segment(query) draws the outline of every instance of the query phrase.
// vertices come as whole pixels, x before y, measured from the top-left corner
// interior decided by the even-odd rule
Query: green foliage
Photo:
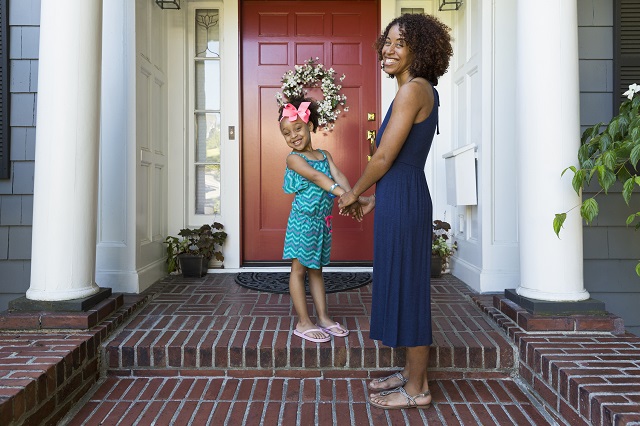
[[[554,219],[553,224],[554,231],[559,238],[559,233],[566,219],[567,215],[566,213],[562,213],[560,214],[556,214]]]
[[[573,172],[572,186],[579,196],[583,189],[590,185],[593,176],[597,175],[597,183],[601,189],[596,195],[583,201],[580,207],[580,214],[587,224],[592,223],[599,213],[599,207],[595,198],[603,191],[606,195],[609,190],[616,182],[620,182],[623,188],[622,195],[627,205],[636,187],[640,186],[640,177],[636,168],[640,161],[640,97],[638,93],[640,86],[631,84],[629,91],[623,94],[631,99],[624,100],[620,106],[618,115],[612,118],[608,124],[598,123],[584,131],[581,138],[581,144],[577,154],[579,167],[571,166],[562,171],[562,176],[568,169]],[[566,213],[556,214],[553,223],[553,229],[558,237],[566,218]],[[640,211],[628,216],[626,223],[628,227],[640,216]],[[636,272],[640,277],[640,262],[636,267]],[[635,226],[636,230],[640,228],[640,221]]]
[[[167,236],[164,242],[167,246],[167,269],[169,273],[179,270],[178,256],[182,254],[201,255],[208,260],[214,257],[219,261],[223,261],[222,247],[227,237],[227,233],[223,231],[224,227],[220,222],[215,222],[211,225],[205,224],[199,228],[193,229],[184,228],[180,230],[178,234],[181,238],[173,236]]]
[[[432,240],[432,255],[439,256],[442,260],[442,267],[444,271],[448,264],[450,257],[454,254],[457,249],[457,241],[450,244],[448,241],[451,235],[451,228],[450,223],[439,220],[434,220],[432,225],[433,229]]]

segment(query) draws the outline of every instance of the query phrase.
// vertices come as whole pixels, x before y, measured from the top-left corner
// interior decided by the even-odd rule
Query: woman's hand
[[[359,222],[361,222],[363,218],[362,208],[361,204],[357,201],[356,202],[348,206],[341,209],[340,210],[340,214],[346,216],[351,216],[351,217]]]
[[[358,198],[352,191],[348,191],[341,195],[338,204],[341,211],[352,204],[359,200],[358,199]]]
[[[369,197],[359,197],[359,202],[362,208],[362,214],[363,216],[371,212],[375,207],[375,202],[376,200],[375,195],[373,195]]]

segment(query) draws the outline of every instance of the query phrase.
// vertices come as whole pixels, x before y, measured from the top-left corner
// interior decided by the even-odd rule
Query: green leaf
[[[581,145],[584,145],[587,141],[592,135],[592,128],[588,128],[582,133],[581,138]]]
[[[640,143],[640,125],[634,124],[631,131],[630,132],[630,137],[634,144],[636,144]],[[634,122],[636,121],[638,120],[634,120]]]
[[[604,165],[608,168],[613,170],[615,168],[617,159],[617,156],[615,152],[616,151],[610,150],[605,152],[602,155],[602,161]]]
[[[636,184],[639,186],[640,186],[640,176],[636,176],[635,179]]]
[[[572,170],[574,173],[575,174],[577,169],[576,168],[575,166],[571,166],[566,168],[562,171],[561,176],[562,177],[564,175],[567,170]]]
[[[559,239],[559,233],[562,227],[567,215],[566,213],[562,213],[560,214],[556,214],[554,219],[553,224],[554,231],[558,237]]]
[[[585,171],[582,169],[576,171],[572,180],[572,185],[575,191],[579,196],[580,194],[580,190],[582,187],[585,177]]]
[[[600,122],[591,127],[591,137],[593,138],[597,136],[600,132],[601,127],[605,125],[605,123],[601,122]]]
[[[616,182],[616,177],[614,173],[606,167],[602,166],[598,166],[598,181],[600,185],[605,191],[605,193],[608,193],[608,189]]]
[[[589,170],[589,175],[587,177],[586,181],[587,185],[589,185],[593,176],[596,171],[596,168],[594,167]]]
[[[586,144],[580,147],[578,151],[578,159],[581,165],[590,158],[591,154],[590,153],[591,148],[590,145]]]
[[[635,218],[638,214],[639,213],[636,213],[629,215],[626,220],[626,225],[628,226],[632,224],[635,219]]]
[[[599,146],[601,151],[607,151],[611,146],[613,144],[613,140],[612,136],[608,133],[603,133],[599,141]]]
[[[629,178],[624,182],[623,186],[623,190],[622,194],[625,201],[627,205],[629,205],[629,201],[634,187],[635,185],[635,179],[631,178]]]
[[[622,115],[619,117],[618,124],[618,128],[621,135],[623,137],[627,134],[629,126],[631,119],[626,115]]]
[[[627,181],[626,180],[631,178],[631,176],[627,169],[627,167],[623,166],[619,166],[618,169],[617,173],[616,173],[618,181],[623,182]]]
[[[640,261],[636,266],[636,273],[639,277],[640,275]]]
[[[589,160],[584,161],[581,166],[582,169],[593,169],[595,165],[592,159],[587,159]]]
[[[616,135],[620,132],[619,127],[619,118],[620,117],[612,119],[607,128],[607,133],[609,137],[610,135],[610,140],[611,142],[616,139]],[[608,149],[608,147],[603,149]],[[603,134],[603,138],[604,140],[604,136]],[[606,142],[609,143],[609,141]]]
[[[640,158],[640,144],[638,144],[632,149],[629,157],[631,164],[635,169]]]
[[[587,224],[590,224],[598,214],[599,210],[597,201],[593,198],[589,198],[582,203],[580,210],[581,215],[585,220]]]

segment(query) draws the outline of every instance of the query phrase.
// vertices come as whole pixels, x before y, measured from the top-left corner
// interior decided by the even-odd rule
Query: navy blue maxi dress
[[[390,347],[431,345],[432,339],[430,292],[431,245],[432,231],[432,202],[424,171],[426,161],[438,122],[438,94],[434,87],[434,106],[428,118],[420,123],[414,124],[398,156],[389,170],[376,184],[376,203],[374,221],[374,246],[372,304],[370,327],[370,337]],[[380,143],[393,108],[392,103],[378,133],[376,144]]]

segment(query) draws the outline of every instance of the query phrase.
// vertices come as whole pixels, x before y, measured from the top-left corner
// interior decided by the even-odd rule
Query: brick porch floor
[[[603,425],[640,425],[640,337],[628,334],[614,335],[609,332],[525,331],[544,319],[529,317],[499,296],[473,294],[463,283],[448,275],[432,281],[434,338],[430,362],[430,384],[435,404],[428,410],[382,411],[367,405],[366,382],[372,377],[382,376],[402,365],[404,352],[379,345],[368,339],[370,287],[327,295],[331,315],[353,331],[348,338],[310,345],[290,333],[294,318],[288,296],[254,292],[235,285],[233,274],[223,273],[192,280],[168,276],[140,297],[126,296],[124,306],[111,320],[80,333],[0,333],[0,419],[20,419],[5,424],[156,424],[286,424],[394,424]],[[565,326],[575,318],[553,321]],[[19,346],[12,339],[24,339]],[[91,380],[82,382],[83,374]]]

